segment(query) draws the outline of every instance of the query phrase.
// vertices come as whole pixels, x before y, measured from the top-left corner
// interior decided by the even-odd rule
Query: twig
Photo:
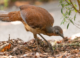
[[[14,55],[17,54],[22,54],[20,53],[24,52],[25,49],[23,49],[24,47],[24,45],[17,45],[17,46],[13,48],[10,52],[10,54]]]
[[[79,0],[77,0],[79,8],[79,12],[80,10],[80,4]]]
[[[73,4],[71,0],[70,1],[71,3],[73,8],[79,13],[80,13],[79,9],[78,11],[77,9]]]
[[[69,4],[71,4],[66,0],[64,0]]]
[[[9,36],[8,41],[10,41],[10,33]]]
[[[12,52],[17,52],[15,51],[23,47],[25,45],[18,45],[12,49]]]
[[[78,24],[74,24],[76,27],[80,29],[79,25]]]

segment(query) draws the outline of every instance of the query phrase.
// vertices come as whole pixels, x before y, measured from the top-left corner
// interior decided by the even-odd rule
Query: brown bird
[[[40,34],[44,34],[50,36],[60,36],[64,38],[63,33],[63,31],[61,27],[57,26],[55,26],[53,27],[54,20],[52,16],[50,15],[48,11],[40,7],[29,5],[24,5],[19,7],[20,9],[20,11],[17,11],[11,12],[7,14],[0,14],[0,17],[2,17],[4,18],[0,20],[5,21],[21,21],[24,25],[26,29],[27,30],[32,32],[36,41],[37,46],[38,48],[38,45],[37,34],[41,36],[47,43],[48,44],[50,49],[53,55],[54,52],[53,51],[52,45]]]

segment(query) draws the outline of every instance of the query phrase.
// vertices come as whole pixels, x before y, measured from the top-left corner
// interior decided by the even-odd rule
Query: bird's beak
[[[58,34],[63,38],[64,40],[64,35],[63,34]]]
[[[64,35],[63,34],[59,35],[64,39]]]

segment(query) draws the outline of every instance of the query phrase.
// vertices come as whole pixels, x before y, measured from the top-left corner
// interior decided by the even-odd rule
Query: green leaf
[[[70,2],[70,0],[67,1]]]
[[[62,0],[60,0],[60,3],[62,3]]]
[[[66,5],[65,3],[65,6],[69,6],[68,2]]]
[[[63,20],[61,23],[62,26],[63,22]]]
[[[74,25],[73,21],[70,19],[69,19],[72,24]]]
[[[64,8],[64,4],[61,4],[62,8]]]
[[[69,16],[71,14],[71,10],[69,10]]]
[[[58,0],[61,2],[59,3],[63,3],[65,1],[63,0]]]
[[[67,25],[67,30],[70,24],[69,22]]]
[[[64,23],[66,21],[65,17],[64,19]]]
[[[65,23],[66,21],[66,19],[64,17],[61,23],[61,25]]]
[[[75,13],[74,17],[74,21],[75,21],[76,15]]]
[[[77,10],[74,9],[76,13],[77,13]]]
[[[65,23],[64,22],[62,19],[61,25]]]
[[[63,8],[61,8],[61,12],[63,15]]]
[[[78,5],[74,4],[75,7],[78,7],[76,6]]]

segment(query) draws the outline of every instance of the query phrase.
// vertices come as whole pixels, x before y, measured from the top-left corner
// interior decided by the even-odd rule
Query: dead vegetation
[[[9,38],[9,40],[8,41],[4,41],[0,42],[0,58],[11,58],[9,57],[14,58],[79,58],[80,56],[80,37],[75,38],[74,40],[69,40],[71,39],[65,38],[68,40],[56,41],[52,41],[54,42],[50,41],[52,45],[53,44],[54,44],[53,47],[54,51],[54,55],[51,55],[49,48],[47,44],[47,43],[40,39],[38,39],[38,41],[40,49],[40,54],[38,51],[36,43],[34,39],[31,40],[27,42],[25,42],[22,40],[18,38],[16,39],[10,39],[10,35]]]

